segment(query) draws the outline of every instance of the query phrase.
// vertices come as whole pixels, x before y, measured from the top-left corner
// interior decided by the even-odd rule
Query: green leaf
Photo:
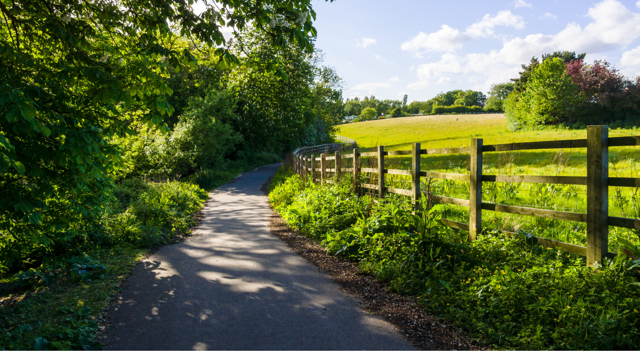
[[[13,164],[13,166],[19,174],[24,174],[24,173],[26,169],[24,165],[20,162],[18,161],[14,161]]]
[[[34,346],[35,350],[44,350],[48,349],[49,342],[44,338],[42,337],[40,337],[36,339],[35,344]]]

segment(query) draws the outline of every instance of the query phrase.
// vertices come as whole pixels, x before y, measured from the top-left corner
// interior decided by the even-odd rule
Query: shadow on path
[[[287,245],[270,233],[268,226],[270,211],[266,196],[259,191],[260,187],[276,170],[279,165],[270,165],[248,173],[215,191],[203,210],[204,220],[187,241],[162,248],[137,267],[124,286],[119,303],[112,308],[105,343],[107,349],[260,350],[362,350],[384,349],[391,350],[414,349],[391,325],[358,309],[356,303],[325,275],[289,249]]]

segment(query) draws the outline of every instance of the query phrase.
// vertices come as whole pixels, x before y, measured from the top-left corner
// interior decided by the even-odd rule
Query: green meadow
[[[477,115],[443,115],[399,118],[339,125],[337,134],[356,139],[363,152],[383,144],[386,150],[409,150],[412,143],[419,142],[423,149],[468,146],[471,138],[482,138],[485,145],[524,142],[586,138],[586,129],[549,129],[515,132],[508,131],[506,118],[501,114]],[[518,175],[586,176],[586,149],[559,149],[504,152],[492,152],[484,155],[483,174]],[[586,213],[586,186],[575,185],[504,183],[483,183],[483,201],[487,202],[544,209]],[[524,232],[551,239],[581,245],[586,245],[586,224],[526,216],[483,211],[483,226],[489,228]],[[638,188],[609,187],[609,215],[640,219],[640,192]],[[640,177],[640,147],[610,147],[610,177]],[[447,154],[443,155],[422,155],[420,168],[424,171],[455,173],[468,173],[468,154]],[[610,251],[622,251],[626,249],[640,257],[640,231],[610,227]],[[468,199],[469,187],[467,182],[432,179],[423,179],[422,190],[429,188],[431,193],[459,198]],[[385,166],[390,169],[411,169],[411,157],[386,157]],[[468,209],[459,206],[447,205],[447,218],[466,223],[468,216]],[[385,178],[387,186],[406,189],[410,189],[410,180],[407,176],[389,175]],[[640,130],[636,129],[609,129],[609,137],[640,135]],[[363,158],[363,167],[376,167],[376,158]],[[364,181],[376,182],[374,174],[364,174]]]

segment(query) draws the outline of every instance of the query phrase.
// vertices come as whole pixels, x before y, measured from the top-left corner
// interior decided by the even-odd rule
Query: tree
[[[360,115],[360,119],[363,120],[369,120],[376,119],[378,114],[376,110],[376,109],[368,107],[363,109]]]
[[[504,101],[507,97],[514,89],[514,83],[502,83],[500,84],[493,84],[489,92],[489,97],[486,101],[485,110],[500,112],[504,112]]]
[[[401,117],[402,115],[402,110],[400,108],[396,108],[392,110],[390,114],[392,118]]]
[[[615,69],[606,61],[595,61],[592,66],[585,64],[582,59],[567,62],[567,73],[579,89],[581,101],[577,110],[580,121],[586,124],[596,124],[613,122],[617,120],[626,120],[631,116],[638,116],[640,102],[638,80],[633,81],[624,77],[619,71]]]
[[[408,97],[408,96],[406,93],[403,97],[402,104],[402,109],[405,109],[407,105]]]
[[[454,101],[454,105],[474,106],[478,106],[483,107],[485,102],[486,97],[482,92],[470,90],[462,91],[458,92],[456,100]]]
[[[109,140],[132,133],[134,124],[141,122],[166,129],[163,122],[176,110],[168,101],[173,92],[166,81],[172,71],[196,66],[196,56],[207,57],[220,69],[239,64],[240,60],[229,48],[221,31],[224,26],[234,28],[234,40],[242,46],[241,32],[251,25],[266,36],[270,45],[278,49],[292,43],[308,52],[313,50],[312,37],[317,35],[311,21],[315,17],[310,0],[264,0],[258,3],[223,0],[215,3],[206,3],[206,10],[198,16],[192,11],[192,1],[164,0],[83,1],[77,0],[21,0],[10,2],[2,0],[0,6],[0,170],[0,232],[27,246],[47,248],[55,242],[60,243],[76,236],[68,224],[74,216],[100,216],[112,180],[110,175],[121,162],[121,150]],[[288,77],[278,61],[268,61],[263,68],[278,78]],[[42,217],[55,208],[63,209],[55,216]],[[175,47],[181,36],[189,46]]]
[[[441,93],[437,95],[433,98],[431,99],[434,101],[434,105],[445,106],[455,105],[454,104],[456,100],[460,95],[460,94],[464,92],[463,90],[453,90],[445,93]]]
[[[548,58],[534,70],[527,83],[525,91],[515,105],[515,109],[512,105],[505,108],[514,112],[507,117],[516,123],[511,125],[512,128],[532,127],[538,125],[558,124],[567,121],[571,121],[576,106],[579,102],[579,88],[566,73],[566,66],[563,60],[559,58]]]
[[[541,64],[535,56],[529,61],[531,62],[527,65],[523,64],[521,66],[523,71],[519,73],[520,77],[517,79],[511,79],[514,83],[514,90],[516,93],[520,93],[524,92],[528,80],[537,67]],[[554,58],[560,58],[566,63],[576,60],[583,60],[587,53],[577,54],[576,55],[575,51],[571,52],[567,51],[557,51],[550,54],[543,54],[542,59],[543,61],[547,59]]]

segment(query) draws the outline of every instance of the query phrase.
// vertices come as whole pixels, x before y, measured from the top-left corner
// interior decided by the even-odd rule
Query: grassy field
[[[509,132],[504,114],[487,115],[446,115],[400,118],[356,123],[338,126],[338,134],[355,139],[362,148],[371,148],[381,144],[390,150],[408,150],[415,141],[421,143],[422,148],[468,147],[471,138],[482,138],[485,145],[537,141],[586,138],[586,129],[576,130],[562,130],[554,129],[519,132]],[[586,149],[565,149],[561,150],[541,150],[489,153],[484,155],[483,173],[501,175],[545,175],[586,176]],[[577,185],[485,183],[483,189],[483,201],[488,202],[537,208],[586,213],[586,187]],[[586,224],[483,211],[483,220],[487,227],[515,231],[522,230],[539,236],[581,245],[586,243]],[[640,177],[640,147],[610,148],[610,177]],[[632,218],[640,218],[640,193],[637,188],[624,188],[610,187],[610,215]],[[463,154],[421,156],[421,170],[454,173],[468,173],[468,154]],[[436,194],[469,199],[469,183],[446,180],[434,180],[427,185],[425,178],[423,189],[429,188]],[[610,227],[611,250],[619,251],[625,242],[633,244],[635,253],[640,256],[640,232]],[[411,157],[391,157],[386,159],[386,168],[410,170]],[[403,176],[391,175],[386,178],[387,186],[410,189],[410,180]],[[465,222],[468,215],[466,208],[451,205],[447,217],[453,220]],[[609,137],[640,135],[640,129],[610,129]],[[364,167],[376,167],[375,158],[364,158]],[[375,182],[370,173],[365,180]]]

